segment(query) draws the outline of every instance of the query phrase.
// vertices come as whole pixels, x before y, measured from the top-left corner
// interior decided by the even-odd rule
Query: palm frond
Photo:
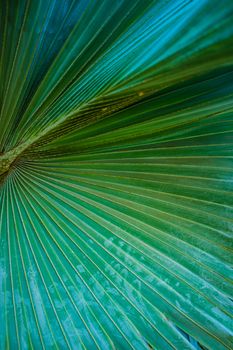
[[[1,284],[0,313],[1,320],[0,349],[93,349],[229,350],[233,348],[232,258],[233,198],[232,166],[233,132],[233,3],[229,1],[151,1],[23,0],[5,0],[1,2],[0,129],[0,280]]]

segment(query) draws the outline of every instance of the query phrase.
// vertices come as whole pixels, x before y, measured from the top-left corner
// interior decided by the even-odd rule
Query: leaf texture
[[[0,280],[1,289],[0,308],[0,349],[34,349],[139,350],[143,349],[170,350],[233,350],[233,286],[232,282],[233,182],[232,172],[233,126],[233,3],[229,0],[222,2],[206,0],[149,1],[25,0],[3,0],[1,4],[0,129]]]

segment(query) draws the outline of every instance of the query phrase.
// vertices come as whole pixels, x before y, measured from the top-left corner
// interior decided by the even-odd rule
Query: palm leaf
[[[229,350],[233,348],[232,259],[233,186],[232,182],[233,110],[233,70],[232,39],[233,3],[229,1],[91,1],[84,0],[1,1],[1,46],[0,193],[0,241],[1,323],[0,349],[158,349],[188,349]]]

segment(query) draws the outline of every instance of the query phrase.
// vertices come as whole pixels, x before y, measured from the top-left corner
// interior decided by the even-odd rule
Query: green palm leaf
[[[0,277],[1,287],[0,310],[0,349],[128,349],[184,350],[188,349],[233,350],[232,244],[233,202],[232,184],[233,108],[233,3],[229,1],[111,1],[63,0],[19,1],[1,1],[1,45],[0,192]]]

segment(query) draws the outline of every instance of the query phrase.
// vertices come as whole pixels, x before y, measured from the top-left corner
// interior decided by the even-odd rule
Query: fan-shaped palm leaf
[[[233,186],[232,180],[233,112],[233,1],[197,0],[192,1],[84,0],[1,0],[1,68],[0,171],[1,181],[0,232],[1,236],[0,265],[1,296],[0,301],[0,349],[118,349],[134,349],[181,350],[190,349],[233,350],[232,268]]]

